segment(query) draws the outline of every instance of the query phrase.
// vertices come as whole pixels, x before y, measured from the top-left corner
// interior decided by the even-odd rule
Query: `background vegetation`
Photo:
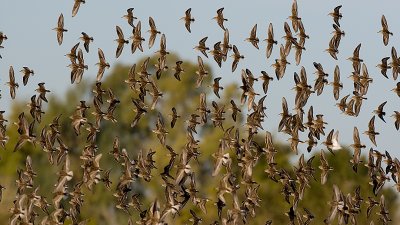
[[[101,181],[91,191],[83,187],[84,203],[81,209],[81,219],[89,219],[88,224],[127,224],[129,217],[136,221],[140,220],[139,213],[131,208],[129,214],[115,207],[116,200],[113,194],[123,169],[109,153],[112,149],[114,137],[119,137],[121,149],[125,148],[132,159],[136,159],[140,150],[146,151],[153,150],[156,169],[152,170],[152,179],[148,182],[139,177],[133,182],[132,191],[140,195],[143,209],[148,209],[157,198],[162,208],[166,203],[163,184],[160,174],[168,163],[167,151],[160,143],[152,130],[155,126],[158,111],[163,114],[168,132],[166,142],[179,154],[187,141],[186,132],[186,121],[199,105],[199,93],[206,93],[208,106],[213,99],[220,105],[226,105],[224,128],[234,126],[240,129],[240,137],[245,138],[245,111],[244,106],[236,122],[232,120],[228,102],[232,99],[240,105],[238,86],[234,84],[225,86],[220,99],[216,98],[208,86],[212,84],[213,74],[205,79],[202,87],[194,90],[197,65],[186,61],[182,64],[185,70],[180,82],[175,79],[171,70],[166,71],[157,82],[159,88],[164,94],[156,109],[147,113],[134,128],[129,127],[135,115],[131,97],[137,97],[137,93],[133,91],[124,83],[131,65],[116,65],[103,80],[102,87],[106,89],[110,88],[121,102],[114,113],[117,123],[103,120],[96,139],[98,153],[102,153],[100,164],[103,171],[110,169],[111,190],[108,190]],[[63,165],[50,164],[46,153],[37,145],[26,144],[17,152],[12,151],[18,138],[14,123],[22,110],[29,116],[27,102],[13,103],[9,118],[7,134],[10,138],[5,150],[1,152],[0,169],[0,183],[7,188],[3,192],[3,198],[0,204],[0,221],[8,221],[10,213],[16,193],[16,170],[25,168],[25,157],[31,155],[33,168],[37,173],[34,182],[34,187],[28,193],[39,187],[38,193],[46,198],[50,204],[54,195],[52,191],[57,181],[57,173]],[[319,155],[320,149],[314,148],[311,153],[305,153],[305,159],[315,156],[312,164],[315,171],[314,175],[317,180],[311,180],[311,187],[306,189],[303,200],[299,202],[298,211],[304,214],[301,208],[306,207],[316,216],[312,224],[323,224],[323,220],[328,216],[333,192],[333,184],[338,185],[344,194],[351,193],[360,185],[363,198],[371,197],[379,201],[379,196],[373,195],[366,167],[361,165],[357,174],[352,171],[349,161],[352,157],[351,151],[346,148],[336,152],[335,157],[326,151],[327,160],[334,169],[329,175],[326,185],[320,185]],[[41,129],[51,123],[54,118],[61,114],[60,122],[63,141],[68,146],[72,169],[74,173],[73,179],[68,184],[69,192],[82,178],[82,172],[80,156],[85,145],[88,132],[85,125],[80,136],[74,134],[70,117],[81,100],[85,100],[91,107],[88,111],[88,120],[94,123],[93,94],[94,83],[87,79],[67,92],[65,96],[51,96],[40,124],[36,126],[36,136],[39,137]],[[194,137],[200,141],[198,162],[192,161],[192,170],[195,172],[199,195],[210,200],[206,203],[207,213],[203,213],[189,201],[186,207],[174,217],[169,217],[170,224],[189,224],[190,214],[188,209],[193,209],[203,220],[203,224],[210,224],[218,220],[216,204],[217,199],[216,190],[222,177],[222,172],[216,177],[211,176],[214,166],[214,159],[212,155],[218,149],[219,141],[225,133],[220,129],[213,127],[211,121],[197,128],[198,134]],[[267,167],[265,158],[261,156],[254,168],[253,180],[260,184],[258,194],[262,201],[256,209],[256,216],[248,220],[249,224],[262,224],[271,219],[274,224],[288,224],[289,218],[284,213],[289,211],[290,205],[285,201],[282,192],[282,185],[269,179],[264,171]],[[288,143],[276,143],[276,160],[279,169],[284,169],[292,175],[300,155],[293,154]],[[396,216],[398,209],[398,195],[388,183],[382,192],[385,196],[387,207],[391,213],[392,224],[400,223]],[[378,221],[377,211],[379,207],[375,208],[370,219],[366,220],[366,211],[367,205],[363,202],[358,220],[359,224],[366,224],[370,220]],[[171,113],[171,107],[176,107],[180,117],[172,130],[169,125],[170,119],[167,115]],[[265,132],[272,129],[265,123],[264,130],[259,132],[255,140],[260,147],[265,147],[264,138]],[[179,57],[171,54],[168,58],[168,67],[172,68]],[[156,58],[152,58],[149,64],[149,72],[155,74],[152,65],[156,64]],[[244,199],[244,188],[238,190],[240,200]],[[240,169],[236,166],[232,169],[240,179]],[[63,201],[65,209],[69,207],[68,196]],[[231,206],[233,200],[228,196],[226,205]],[[41,219],[44,215],[43,211],[37,210]],[[235,152],[229,150],[230,155],[234,159]],[[53,206],[49,206],[49,212],[53,212]],[[136,63],[138,68],[144,60]],[[150,101],[151,96],[146,96],[146,101]],[[176,167],[171,174],[175,175]],[[363,162],[368,161],[363,157]],[[226,215],[225,209],[222,215]]]

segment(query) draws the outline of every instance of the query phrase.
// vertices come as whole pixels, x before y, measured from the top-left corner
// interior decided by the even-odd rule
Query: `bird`
[[[161,144],[165,146],[166,140],[166,135],[169,133],[166,130],[163,117],[161,113],[158,113],[157,121],[156,124],[156,128],[152,130],[157,136]]]
[[[30,75],[34,76],[32,75],[34,75],[34,71],[28,67],[25,66],[20,72],[24,73],[23,74],[23,82],[24,86],[26,86],[28,82]]]
[[[313,62],[314,67],[318,70],[314,73],[317,74],[317,78],[315,81],[314,87],[314,91],[316,91],[317,95],[318,96],[323,93],[324,85],[328,83],[327,79],[325,78],[329,76],[326,72],[324,72],[323,66],[319,63]]]
[[[267,72],[263,71],[261,71],[261,75],[262,74],[259,78],[263,80],[263,82],[262,86],[264,94],[267,94],[270,81],[274,80],[273,79],[273,77],[269,76]]]
[[[208,58],[208,56],[206,52],[207,51],[210,49],[207,47],[206,46],[206,42],[208,38],[209,37],[205,37],[203,38],[199,41],[199,45],[194,47],[194,49],[195,49],[201,52],[204,56]]]
[[[150,81],[151,89],[150,94],[152,97],[151,110],[153,110],[161,97],[163,96],[163,95],[162,91],[161,93],[158,87],[154,81],[152,80]]]
[[[339,103],[336,103],[336,107],[337,105],[338,107],[342,112],[342,113],[346,113],[345,112],[347,108],[347,98],[351,95],[347,95],[345,96],[341,99]]]
[[[368,99],[356,91],[353,91],[352,101],[353,99],[354,101],[354,116],[358,116],[361,109],[362,103],[362,101]]]
[[[334,9],[334,11],[329,13],[328,15],[332,16],[334,21],[337,26],[340,26],[339,20],[342,18],[342,13],[341,15],[340,10],[342,6],[343,5],[338,5],[340,6],[336,6]]]
[[[156,77],[158,81],[161,77],[163,72],[168,70],[168,68],[166,60],[166,56],[164,56],[166,55],[162,56],[158,58],[157,59],[157,64],[155,64],[155,68],[157,69],[156,72]]]
[[[217,61],[218,66],[221,67],[224,55],[223,54],[221,47],[221,43],[220,41],[214,44],[214,49],[208,52],[211,54],[212,54],[215,61],[216,63]]]
[[[196,82],[196,86],[197,88],[200,87],[205,77],[208,76],[208,71],[205,69],[202,58],[199,55],[198,58],[198,70],[196,72],[197,77],[198,75]]]
[[[178,115],[175,107],[172,107],[172,114],[169,114],[169,115],[172,119],[170,124],[172,129],[173,127],[174,129],[174,127],[178,118],[180,118],[180,115]]]
[[[124,82],[128,85],[130,89],[135,90],[136,90],[136,84],[140,83],[139,82],[139,81],[136,77],[136,71],[135,73],[136,68],[136,64],[133,64],[130,68],[128,74],[128,80],[127,78]]]
[[[206,98],[206,94],[203,92],[201,92],[199,98],[200,96],[200,103],[198,108],[197,109],[198,113],[199,112],[202,123],[205,124],[207,123],[207,114],[211,113],[210,112],[210,111],[207,107]]]
[[[214,79],[214,83],[211,85],[213,89],[214,94],[219,98],[220,98],[219,91],[224,89],[223,88],[222,85],[221,87],[219,83],[222,78],[221,77],[217,77],[215,78]]]
[[[186,178],[192,174],[192,170],[190,165],[188,162],[188,154],[186,150],[179,155],[179,162],[177,166],[176,176],[175,180],[175,184],[182,184],[183,180],[184,182]]]
[[[298,11],[297,0],[294,0],[292,4],[291,16],[288,17],[288,19],[290,19],[292,23],[292,26],[295,32],[297,32],[299,28],[299,21],[301,21],[301,19],[302,18],[298,17]]]
[[[4,33],[0,31],[0,46],[3,42],[3,41],[8,39],[8,38]]]
[[[74,0],[74,4],[72,10],[72,17],[76,16],[76,15],[78,12],[81,4],[85,4],[85,0]]]
[[[158,34],[162,33],[161,32],[157,30],[157,28],[154,21],[152,17],[149,17],[149,22],[150,30],[147,31],[150,33],[149,43],[148,44],[149,49],[153,46],[157,35]]]
[[[299,42],[293,41],[293,48],[295,48],[296,49],[295,56],[296,65],[299,65],[301,60],[301,57],[303,50],[307,50],[306,49],[304,46],[304,40],[303,38],[303,43],[301,42],[297,43]]]
[[[119,162],[121,154],[119,148],[120,150],[120,143],[119,138],[120,137],[116,136],[113,141],[113,145],[112,150],[108,153],[111,155],[112,155],[115,161]]]
[[[298,22],[299,29],[299,33],[296,35],[298,36],[300,40],[299,39],[299,43],[305,43],[305,40],[308,39],[309,39],[309,35],[306,34],[304,26],[302,21],[300,19]]]
[[[379,202],[375,200],[371,197],[368,197],[368,200],[366,202],[368,206],[367,209],[367,218],[369,218],[371,214],[372,210],[374,207],[375,206],[379,205]]]
[[[98,50],[99,62],[95,64],[99,67],[98,70],[97,76],[96,78],[97,82],[100,82],[102,78],[105,71],[105,69],[110,67],[110,65],[106,60],[103,52],[102,49],[98,48]]]
[[[197,215],[195,212],[196,211],[190,210],[190,213],[192,216],[193,217],[188,220],[194,223],[193,224],[193,225],[197,225],[201,223],[202,221],[203,220],[199,217]]]
[[[140,197],[140,194],[133,194],[131,198],[131,201],[129,203],[130,206],[134,206],[132,207],[139,212],[142,212],[141,207],[143,205],[139,197]]]
[[[63,41],[63,33],[68,31],[68,30],[64,28],[64,18],[62,13],[61,13],[58,19],[57,27],[52,29],[57,32],[57,40],[59,45],[61,45]]]
[[[7,189],[5,187],[0,184],[0,203],[2,201],[3,191],[5,189]]]
[[[287,55],[285,49],[285,48],[282,44],[280,47],[280,59],[276,59],[275,61],[276,63],[271,66],[274,66],[275,68],[275,73],[277,77],[278,80],[283,78],[285,74],[286,69],[288,64],[290,64],[291,63],[287,61]]]
[[[390,91],[392,91],[396,93],[399,98],[400,96],[400,82],[399,82],[395,85],[397,86]]]
[[[381,70],[381,74],[386,78],[388,79],[387,73],[386,75],[388,69],[391,69],[391,66],[388,65],[388,60],[391,58],[389,57],[385,57],[381,59],[381,64],[378,64],[377,67]]]
[[[121,54],[124,47],[124,44],[128,44],[129,42],[129,41],[124,39],[124,35],[121,28],[118,26],[116,26],[116,30],[118,37],[119,38],[114,40],[117,41],[118,45],[116,51],[116,58],[118,58]]]
[[[342,148],[340,144],[338,139],[339,137],[339,133],[338,129],[334,134],[334,130],[332,129],[328,135],[325,142],[323,142],[324,146],[325,144],[326,146],[330,152],[334,155],[333,149],[334,150],[338,150]]]
[[[230,38],[229,40],[229,30],[227,29],[225,29],[224,33],[224,37],[220,47],[221,47],[222,59],[225,62],[227,58],[227,55],[230,50],[232,50],[232,46],[229,42]]]
[[[167,200],[166,205],[161,214],[160,221],[163,221],[167,215],[172,214],[172,216],[173,216],[178,213],[182,206],[180,202],[177,201],[175,197],[173,188],[172,188],[168,186],[165,189],[165,195]]]
[[[321,164],[318,168],[322,170],[321,175],[321,183],[322,185],[326,183],[328,174],[328,172],[333,170],[333,167],[330,167],[326,158],[323,150],[321,150],[320,155],[320,164]]]
[[[337,100],[339,99],[340,91],[343,87],[343,85],[340,81],[340,71],[339,66],[336,65],[335,67],[334,74],[334,81],[329,84],[331,84],[333,88],[333,92],[335,100]]]
[[[44,100],[42,101],[48,102],[47,98],[46,97],[46,93],[50,92],[50,91],[46,89],[44,85],[46,83],[42,82],[37,85],[39,86],[36,90],[39,94],[39,99]]]
[[[308,136],[307,145],[308,143],[307,150],[309,152],[313,151],[312,150],[318,143],[315,139],[312,132],[310,132],[309,131]]]
[[[293,206],[291,206],[288,212],[285,212],[285,215],[288,216],[291,224],[295,224],[295,218],[297,217],[295,212]]]
[[[335,24],[333,24],[334,31],[330,33],[333,33],[333,36],[331,40],[333,41],[333,44],[336,49],[338,49],[340,44],[341,38],[345,36],[345,32],[341,30],[341,28]]]
[[[384,120],[384,116],[387,114],[383,111],[385,109],[383,109],[387,102],[386,100],[385,102],[381,103],[376,110],[373,111],[374,114],[378,115],[379,118],[386,123],[385,118]]]
[[[291,48],[293,42],[297,41],[297,38],[294,37],[290,28],[289,24],[286,22],[285,21],[284,26],[285,36],[283,36],[286,42],[284,46],[285,54],[285,55],[289,55]]]
[[[101,181],[102,182],[103,182],[105,186],[109,191],[111,188],[112,181],[110,179],[110,175],[111,169],[109,169],[105,171],[102,176]]]
[[[15,99],[16,95],[16,90],[19,86],[19,84],[15,82],[15,78],[13,66],[10,66],[9,71],[9,82],[5,83],[9,86],[10,90],[10,95],[12,99]]]
[[[79,46],[80,42],[79,42],[73,46],[68,54],[64,55],[67,56],[69,58],[71,63],[75,63],[77,58],[77,50]]]
[[[291,132],[291,136],[288,140],[290,143],[291,149],[297,156],[298,152],[298,144],[300,143],[304,143],[304,141],[301,141],[299,138],[298,130],[294,130],[292,131]]]
[[[351,145],[350,145],[354,150],[353,158],[350,162],[354,165],[352,167],[355,173],[357,170],[358,165],[361,161],[360,156],[361,158],[361,149],[365,148],[366,146],[363,144],[362,144],[360,140],[358,128],[355,125],[353,132],[353,142],[355,142]]]
[[[69,118],[72,120],[72,125],[75,132],[76,136],[79,136],[80,134],[80,128],[87,122],[87,118],[85,118],[83,114],[82,114],[77,111],[76,112],[76,113]]]
[[[363,61],[359,56],[359,52],[361,47],[361,42],[355,49],[353,52],[353,56],[348,58],[348,60],[352,61],[353,65],[353,69],[356,71],[360,71],[360,62],[364,62]]]
[[[344,108],[343,112],[347,115],[352,116],[356,116],[356,114],[354,110],[355,100],[356,99],[351,98],[349,102],[344,102],[345,106],[340,106],[338,104],[338,107],[342,107]],[[343,98],[342,100],[344,100]],[[341,103],[339,104],[341,105]]]
[[[185,16],[180,19],[185,21],[185,26],[188,32],[191,33],[191,22],[192,24],[195,20],[191,15],[191,8],[188,8],[185,12]]]
[[[361,75],[359,81],[359,82],[361,85],[362,86],[356,88],[359,88],[360,92],[362,95],[366,95],[368,91],[369,85],[369,84],[373,82],[373,78],[370,77],[368,71],[367,67],[365,63],[363,63],[362,66]],[[355,85],[358,86],[358,85],[359,84]]]
[[[334,37],[332,37],[329,43],[329,46],[325,51],[329,53],[332,57],[333,58],[336,60],[338,59],[337,56],[338,52],[339,52],[337,48],[337,39]]]
[[[35,137],[33,133],[33,132],[35,121],[32,122],[34,123],[29,124],[26,118],[24,113],[23,112],[19,114],[18,119],[18,123],[14,123],[18,126],[18,131],[19,135],[18,140],[14,148],[13,152],[15,152],[21,148],[26,142],[35,143]]]
[[[58,172],[59,177],[59,181],[63,180],[65,177],[66,181],[70,181],[73,177],[73,173],[74,174],[70,167],[70,158],[68,154],[65,157],[64,163],[59,173]]]
[[[388,217],[389,213],[387,209],[386,210],[385,200],[385,196],[383,195],[381,195],[379,203],[379,207],[380,209],[378,213],[377,211],[377,215],[380,216],[380,220],[384,223],[382,224],[387,224],[392,220]]]
[[[146,83],[148,80],[148,78],[151,74],[147,72],[148,68],[148,64],[150,60],[150,57],[148,57],[148,58],[144,60],[141,66],[140,71],[137,73],[141,78],[145,79]]]
[[[0,130],[0,147],[5,150],[6,150],[6,145],[8,142],[9,138],[5,133],[5,131],[6,133],[5,128],[1,127]],[[5,112],[4,111],[0,111],[1,114]],[[1,126],[3,126],[2,124]]]
[[[217,15],[214,17],[212,18],[216,20],[218,25],[224,30],[225,30],[224,23],[225,21],[229,21],[225,18],[224,17],[223,12],[224,8],[221,8],[217,10]]]
[[[234,58],[233,62],[232,63],[232,71],[233,73],[236,69],[240,59],[244,59],[244,56],[240,54],[239,50],[237,49],[236,45],[233,45],[233,50],[234,54],[230,57]]]
[[[379,133],[375,131],[375,127],[374,123],[375,119],[375,114],[370,120],[368,124],[368,130],[363,133],[366,134],[374,145],[377,146],[376,141],[375,135],[379,135]]]
[[[132,102],[134,105],[136,109],[133,110],[136,112],[136,116],[135,117],[131,123],[131,126],[132,128],[135,127],[143,115],[147,113],[147,109],[148,107],[144,103],[137,99],[133,98],[132,97]]]
[[[397,80],[398,76],[398,75],[400,72],[400,61],[398,57],[397,56],[397,52],[394,46],[393,46],[391,50],[391,54],[392,60],[390,64],[390,65],[392,69],[392,73],[394,81],[395,80]]]
[[[400,112],[396,111],[395,110],[393,115],[390,116],[393,117],[395,120],[395,126],[396,130],[399,130],[400,128]]]
[[[92,43],[94,39],[92,38],[94,37],[90,37],[87,33],[83,32],[81,34],[83,35],[80,37],[80,41],[81,39],[84,43],[84,47],[87,53],[89,53],[89,45],[91,41]]]
[[[393,33],[389,31],[388,25],[386,19],[384,15],[382,15],[381,20],[382,30],[381,30],[377,33],[382,33],[383,37],[383,42],[385,46],[387,46],[389,41],[389,35],[393,36]]]
[[[236,122],[238,112],[241,112],[241,110],[239,109],[234,101],[235,100],[232,100],[230,101],[231,105],[232,115],[232,119]]]
[[[283,77],[281,73],[281,66],[278,59],[275,59],[275,63],[270,66],[275,68],[275,74],[278,80],[282,78],[280,77]]]
[[[255,24],[252,29],[250,33],[250,37],[245,39],[245,41],[247,41],[251,43],[256,49],[259,49],[258,44],[259,40],[257,36],[257,24]]]
[[[143,51],[142,42],[146,40],[141,36],[141,22],[140,20],[134,28],[132,32],[134,34],[129,38],[132,40],[131,47],[131,52],[132,54],[135,53],[136,49],[139,49],[142,53]]]
[[[229,167],[230,167],[231,160],[229,154],[230,153],[225,152],[226,147],[226,143],[223,143],[225,142],[221,140],[219,144],[218,150],[214,153],[212,154],[213,158],[215,158],[214,166],[214,170],[212,174],[212,176],[214,176],[218,175],[220,171],[222,166]]]
[[[375,171],[377,166],[375,164],[374,151],[371,147],[369,150],[368,157],[368,162],[365,164],[364,164],[368,169],[368,176],[372,176],[372,175]]]
[[[188,125],[188,131],[190,131],[189,135],[192,132],[197,133],[196,128],[197,125],[201,123],[199,122],[198,122],[197,118],[200,117],[198,114],[193,113],[190,115],[190,119],[189,119],[185,121]]]
[[[174,73],[174,77],[179,81],[181,81],[180,74],[184,72],[184,69],[182,67],[183,61],[178,60],[177,62],[176,60],[176,65],[172,68],[175,72]]]
[[[273,49],[273,45],[276,45],[278,41],[274,40],[274,35],[273,26],[271,22],[268,27],[267,38],[267,39],[263,40],[267,42],[266,55],[267,58],[269,58],[271,54]]]
[[[134,28],[135,28],[134,24],[133,23],[134,20],[138,18],[134,16],[133,13],[134,8],[128,8],[127,10],[127,14],[122,17],[123,18],[127,20],[128,24]]]
[[[170,53],[166,50],[166,38],[165,34],[163,34],[161,35],[160,46],[160,50],[154,53],[159,53],[161,60],[162,58],[165,62],[165,59],[166,55]]]
[[[88,69],[88,65],[85,65],[83,54],[82,50],[80,49],[79,48],[77,56],[78,62],[72,62],[69,66],[71,69],[71,84],[75,82],[80,83],[82,79],[84,71]]]

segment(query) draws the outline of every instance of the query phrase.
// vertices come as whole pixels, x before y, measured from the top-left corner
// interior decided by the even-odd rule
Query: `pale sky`
[[[275,36],[279,43],[283,43],[283,25],[291,11],[292,1],[238,1],[234,0],[208,1],[150,1],[86,0],[75,17],[70,17],[74,0],[64,1],[45,0],[39,1],[3,0],[0,10],[0,29],[10,38],[3,42],[4,49],[0,49],[3,59],[0,59],[0,89],[3,97],[0,101],[0,110],[10,110],[10,100],[8,87],[4,85],[8,80],[8,72],[10,64],[15,68],[17,82],[21,85],[16,94],[19,100],[26,99],[35,93],[38,82],[46,82],[46,87],[61,98],[66,90],[73,87],[70,82],[69,60],[64,56],[77,41],[82,30],[95,38],[89,54],[84,53],[89,70],[85,72],[84,77],[90,77],[94,81],[98,68],[93,65],[98,61],[97,48],[101,48],[112,68],[116,63],[132,64],[138,59],[152,54],[159,49],[158,38],[154,47],[149,50],[146,41],[144,53],[137,51],[133,56],[130,52],[130,46],[126,46],[121,56],[115,60],[116,38],[115,25],[122,27],[126,38],[131,35],[131,28],[122,17],[128,8],[133,7],[135,16],[142,21],[142,32],[147,42],[148,17],[153,16],[158,29],[167,36],[167,49],[178,54],[184,60],[195,61],[199,53],[192,49],[202,37],[208,36],[207,46],[211,47],[223,38],[223,32],[212,18],[219,7],[225,7],[224,14],[228,21],[224,24],[230,30],[230,42],[236,45],[245,58],[239,64],[235,73],[231,74],[231,60],[226,61],[220,69],[211,58],[202,57],[204,61],[213,67],[214,76],[222,76],[222,84],[240,81],[240,70],[246,68],[258,76],[263,69],[273,76],[274,71],[271,65],[279,55],[279,45],[275,47],[268,61],[265,56],[265,41],[259,44],[261,50],[257,50],[249,43],[244,41],[254,24],[258,24],[258,37],[262,40],[266,38],[268,24],[273,23]],[[383,57],[390,56],[391,46],[400,47],[400,27],[397,26],[399,1],[364,1],[360,0],[346,1],[331,1],[309,0],[298,2],[300,16],[310,39],[306,41],[305,49],[300,66],[295,66],[293,50],[288,58],[290,64],[282,80],[272,82],[266,99],[267,115],[264,125],[264,129],[276,133],[281,107],[281,98],[285,96],[291,109],[294,105],[293,72],[299,72],[302,64],[306,69],[309,83],[313,84],[315,76],[313,62],[319,62],[330,75],[328,79],[332,82],[334,66],[339,65],[344,88],[341,92],[340,98],[351,93],[353,86],[352,82],[348,77],[352,70],[351,62],[345,59],[351,56],[354,48],[362,42],[360,56],[367,65],[370,75],[374,80],[367,95],[368,100],[363,102],[362,110],[358,118],[342,115],[335,105],[331,87],[327,86],[321,96],[312,95],[305,109],[314,106],[314,114],[325,114],[326,134],[332,129],[337,129],[341,132],[339,138],[344,146],[351,145],[353,128],[356,125],[361,133],[367,129],[369,119],[373,116],[372,112],[381,102],[388,101],[385,109],[387,113],[386,124],[376,117],[375,124],[376,130],[381,133],[377,138],[378,150],[387,151],[400,158],[400,146],[398,140],[400,132],[395,130],[393,118],[388,117],[396,110],[400,111],[400,98],[390,90],[396,86],[396,80],[383,78],[376,66]],[[341,42],[337,62],[325,52],[332,34],[332,18],[327,15],[335,6],[343,4],[341,26],[346,33]],[[394,34],[385,48],[382,42],[382,36],[377,33],[381,28],[380,20],[383,13],[386,17],[390,29]],[[58,45],[54,28],[60,13],[64,14],[66,31],[62,46]],[[192,8],[192,16],[196,19],[192,26],[192,33],[188,33],[180,20],[187,8]],[[22,75],[18,72],[26,65],[36,72],[26,87],[22,86]],[[367,145],[366,152],[372,144],[367,136],[360,134],[362,142]],[[285,140],[290,137],[278,133],[278,140]],[[256,85],[261,94],[261,82]],[[306,139],[306,134],[302,134],[301,139]],[[300,149],[305,149],[306,145],[301,145]],[[316,150],[323,147],[319,145]]]

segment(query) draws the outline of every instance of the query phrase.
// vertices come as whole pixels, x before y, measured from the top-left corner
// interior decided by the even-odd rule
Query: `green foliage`
[[[224,129],[233,126],[240,128],[240,138],[244,138],[246,132],[243,126],[244,109],[237,122],[232,120],[229,107],[231,98],[240,106],[238,86],[234,84],[225,86],[221,99],[217,99],[208,86],[212,81],[211,75],[204,80],[202,87],[195,89],[195,85],[197,65],[190,62],[183,62],[185,71],[180,82],[175,79],[171,70],[164,72],[157,84],[160,90],[164,95],[154,111],[150,111],[142,118],[137,126],[132,129],[130,125],[135,115],[132,99],[137,97],[137,93],[131,90],[125,83],[130,66],[116,65],[109,74],[104,77],[103,90],[111,89],[120,102],[114,113],[117,123],[103,120],[96,141],[98,152],[103,154],[100,164],[103,171],[111,169],[111,190],[107,190],[103,184],[97,184],[92,191],[83,188],[85,202],[81,209],[81,219],[89,219],[89,224],[126,224],[129,217],[127,213],[115,208],[116,200],[113,194],[123,169],[109,153],[112,149],[114,137],[119,137],[121,149],[125,148],[132,159],[136,159],[138,152],[155,151],[156,168],[152,172],[152,180],[148,182],[138,178],[132,187],[133,192],[140,194],[140,199],[143,203],[143,209],[147,209],[154,200],[158,199],[163,207],[165,202],[163,182],[160,175],[168,162],[167,151],[160,143],[153,132],[157,118],[157,112],[162,113],[168,131],[167,144],[180,153],[186,142],[186,121],[199,105],[199,93],[204,92],[207,96],[207,104],[211,107],[211,100],[216,101],[220,105],[225,105],[225,116]],[[7,209],[11,208],[15,193],[16,170],[24,167],[25,159],[28,154],[32,157],[33,167],[38,174],[34,181],[35,187],[40,187],[39,194],[44,196],[51,202],[54,186],[57,182],[57,173],[63,165],[50,165],[46,153],[37,145],[25,144],[22,149],[14,153],[12,151],[18,138],[16,128],[12,123],[16,121],[19,113],[23,111],[28,115],[26,103],[13,104],[12,112],[9,116],[9,128],[7,134],[10,139],[0,161],[1,182],[6,188],[3,200],[0,204],[0,221],[7,221],[9,215]],[[303,200],[299,202],[298,210],[302,212],[302,207],[307,207],[316,217],[313,224],[321,224],[328,215],[330,206],[328,204],[333,194],[332,185],[337,184],[345,194],[353,193],[356,186],[360,184],[362,196],[373,196],[366,169],[361,165],[357,174],[352,171],[349,162],[351,155],[347,149],[336,152],[335,156],[326,153],[329,164],[335,169],[329,175],[326,185],[320,185],[319,153],[314,155],[315,180],[311,181],[310,189],[306,189]],[[84,81],[66,93],[64,98],[53,96],[50,100],[41,123],[36,126],[36,136],[39,137],[41,129],[51,123],[54,118],[61,114],[60,125],[63,140],[68,147],[74,176],[68,187],[70,191],[82,178],[82,172],[80,156],[85,145],[88,132],[82,127],[80,136],[76,136],[73,130],[70,117],[81,100],[86,100],[91,107],[88,114],[88,120],[94,123],[93,109],[93,83],[88,81]],[[189,209],[193,209],[203,219],[203,223],[209,224],[218,219],[215,203],[217,199],[216,190],[222,177],[222,172],[216,177],[211,176],[214,161],[212,154],[218,149],[219,141],[225,132],[209,123],[198,128],[198,134],[194,137],[200,141],[199,146],[200,155],[197,162],[192,163],[200,196],[210,199],[206,205],[208,213],[204,214],[190,202],[175,218],[169,218],[170,224],[188,224],[190,216]],[[262,201],[256,210],[257,216],[249,221],[249,224],[262,224],[271,218],[274,224],[288,224],[288,217],[283,213],[289,211],[290,205],[283,200],[282,185],[269,179],[264,171],[267,167],[265,159],[262,155],[254,169],[254,181],[260,184],[258,194]],[[275,159],[279,169],[284,169],[294,176],[292,162],[300,156],[294,156],[286,143],[275,143],[278,152]],[[390,212],[396,212],[398,195],[389,187],[382,191],[387,198],[387,206]],[[169,126],[170,119],[167,115],[171,113],[172,106],[176,108],[180,116],[174,129]],[[361,216],[359,216],[359,224],[367,224],[365,203],[363,204]],[[171,54],[168,58],[168,67],[172,68],[179,57]],[[264,132],[260,133],[255,139],[259,146],[264,147],[263,138]],[[149,73],[154,74],[153,66],[157,62],[154,56],[149,62]],[[131,210],[131,219],[140,220],[138,212]],[[242,188],[238,190],[239,199],[243,199],[245,190]],[[240,177],[240,169],[232,168],[238,178]],[[227,206],[232,206],[232,198],[227,196]],[[235,161],[235,152],[230,149],[229,153]],[[150,104],[152,96],[146,96],[145,101]],[[142,61],[136,63],[136,71],[141,67]],[[63,200],[64,205],[68,208],[68,200]],[[374,212],[371,219],[378,220]],[[175,175],[176,167],[171,174]],[[205,68],[211,72],[210,68]],[[40,216],[44,215],[41,211]]]

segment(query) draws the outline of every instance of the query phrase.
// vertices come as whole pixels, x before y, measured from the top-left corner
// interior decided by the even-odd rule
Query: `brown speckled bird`
[[[187,9],[185,12],[185,16],[180,19],[185,21],[185,26],[188,32],[191,33],[191,22],[192,24],[195,20],[191,15],[191,8]]]
[[[383,42],[385,46],[387,46],[389,42],[389,35],[393,36],[393,33],[389,31],[388,25],[386,19],[384,15],[382,15],[381,20],[382,30],[381,30],[377,33],[381,33],[383,37]]]
[[[57,40],[59,45],[61,45],[63,41],[63,33],[68,31],[68,30],[64,28],[64,18],[62,13],[61,13],[58,19],[57,27],[52,29],[57,32]]]

